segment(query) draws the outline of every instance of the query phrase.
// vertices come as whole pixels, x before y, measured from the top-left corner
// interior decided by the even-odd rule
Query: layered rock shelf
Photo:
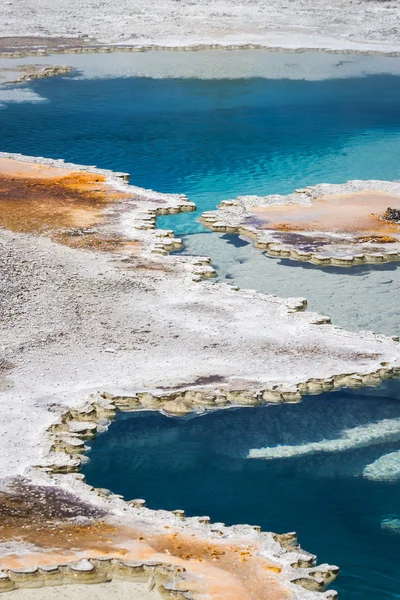
[[[313,263],[322,266],[350,266],[367,263],[373,264],[400,260],[400,224],[394,217],[400,209],[400,186],[397,182],[379,181],[352,181],[345,184],[322,184],[298,190],[287,196],[272,195],[264,197],[248,196],[222,202],[217,210],[203,213],[201,220],[211,231],[238,234],[252,239],[256,247],[272,256]]]

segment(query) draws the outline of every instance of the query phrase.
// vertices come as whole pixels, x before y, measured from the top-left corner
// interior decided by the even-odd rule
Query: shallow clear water
[[[395,179],[399,177],[398,151],[400,143],[400,77],[393,75],[372,75],[361,77],[317,81],[278,79],[159,79],[128,77],[105,79],[76,79],[69,77],[36,81],[29,84],[29,90],[48,101],[29,104],[10,103],[0,114],[1,147],[5,150],[53,157],[130,172],[134,184],[167,192],[184,192],[198,204],[199,213],[160,218],[158,226],[172,228],[180,235],[206,231],[196,220],[202,211],[214,208],[220,200],[243,194],[288,193],[295,188],[320,182],[343,182],[351,178]],[[331,316],[334,323],[353,329],[369,329],[388,334],[398,334],[400,327],[397,311],[397,299],[400,286],[400,270],[396,265],[329,272],[290,262],[267,259],[243,246],[228,254],[234,246],[220,243],[217,235],[186,236],[187,251],[211,255],[222,278],[237,284],[284,296],[306,296],[312,309]]]
[[[172,418],[153,412],[119,414],[107,432],[91,443],[90,461],[84,469],[89,485],[109,488],[127,498],[144,497],[149,507],[171,509],[184,508],[188,515],[210,515],[213,521],[223,521],[229,524],[247,522],[260,525],[266,530],[282,532],[297,530],[302,547],[318,554],[319,561],[340,564],[342,574],[333,587],[339,590],[341,600],[392,600],[400,597],[400,570],[398,561],[400,549],[400,382],[391,380],[379,388],[360,391],[343,391],[306,398],[300,404],[226,410],[189,418]]]
[[[321,268],[311,264],[271,257],[257,249],[249,242],[233,235],[198,233],[184,236],[185,253],[211,256],[218,275],[217,281],[234,284],[244,288],[254,288],[264,293],[277,295],[283,297],[304,297],[308,299],[308,309],[320,314],[329,315],[334,323],[349,330],[371,330],[378,333],[400,336],[400,319],[398,301],[400,297],[400,263],[387,263],[380,265],[363,265],[349,269],[331,267]]]

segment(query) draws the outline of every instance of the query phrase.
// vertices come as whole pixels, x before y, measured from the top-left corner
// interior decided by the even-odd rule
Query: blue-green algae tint
[[[155,412],[121,413],[107,431],[91,443],[90,462],[83,468],[89,484],[110,489],[128,499],[144,496],[150,508],[183,509],[191,516],[209,515],[214,522],[259,524],[264,529],[278,532],[297,531],[302,547],[318,555],[318,561],[339,564],[342,574],[332,587],[340,591],[340,600],[392,600],[400,596],[400,383],[392,380],[377,389],[370,388],[360,391],[343,391],[305,398],[300,404],[224,410],[188,418],[171,418]]]
[[[29,87],[48,102],[29,104],[9,104],[5,110],[0,110],[1,150],[56,158],[130,172],[133,184],[165,192],[185,193],[198,204],[199,212],[214,208],[220,200],[246,194],[288,193],[299,187],[324,182],[338,183],[353,179],[395,179],[399,177],[398,151],[400,139],[400,77],[388,75],[363,76],[356,78],[315,81],[281,79],[271,80],[261,78],[224,80],[125,78],[79,80],[72,77],[54,78],[29,83]],[[179,234],[202,230],[196,214],[160,219],[160,226],[173,228]]]

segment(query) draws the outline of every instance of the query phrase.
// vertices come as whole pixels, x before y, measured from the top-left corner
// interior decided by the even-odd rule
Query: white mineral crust
[[[251,43],[271,47],[300,48],[358,49],[384,52],[400,50],[398,34],[400,15],[397,1],[359,0],[351,2],[344,0],[298,0],[283,2],[277,0],[246,2],[235,0],[207,0],[200,2],[165,0],[150,3],[137,0],[104,1],[88,0],[83,3],[78,0],[38,0],[33,4],[28,0],[20,0],[12,2],[3,2],[0,9],[0,36],[27,36],[76,38],[76,46],[83,42],[98,41],[109,44],[182,46],[203,44],[240,45]]]

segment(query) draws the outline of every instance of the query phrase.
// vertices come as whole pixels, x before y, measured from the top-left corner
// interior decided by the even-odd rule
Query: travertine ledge
[[[267,591],[275,600],[284,600],[289,596],[298,600],[337,599],[335,590],[324,591],[326,586],[335,580],[339,572],[338,567],[327,564],[317,565],[315,556],[303,550],[298,544],[295,533],[278,534],[261,531],[260,527],[252,525],[227,526],[223,523],[213,523],[208,516],[187,517],[181,508],[173,511],[149,510],[144,499],[124,500],[121,496],[103,488],[94,488],[86,484],[84,476],[73,471],[79,470],[80,462],[75,460],[85,451],[85,441],[106,429],[115,416],[119,399],[110,400],[106,392],[91,397],[85,405],[60,414],[58,423],[51,426],[49,432],[51,446],[47,458],[26,473],[35,485],[26,480],[13,482],[9,494],[17,499],[18,511],[13,510],[0,526],[3,539],[13,531],[13,516],[21,512],[18,521],[19,544],[27,550],[18,555],[11,545],[0,554],[0,592],[75,583],[92,584],[114,580],[149,582],[150,588],[155,587],[162,597],[195,600],[200,592],[204,598],[255,600]],[[29,500],[34,499],[34,517],[31,523]],[[8,499],[4,492],[0,494],[0,510]],[[248,569],[253,575],[250,579],[247,575]],[[74,460],[78,467],[73,469]]]
[[[367,263],[372,264],[400,260],[400,223],[388,222],[384,216],[389,207],[400,209],[400,186],[399,182],[355,180],[344,184],[322,184],[299,189],[287,196],[273,195],[264,197],[246,196],[222,202],[216,211],[204,212],[201,218],[203,224],[213,231],[238,234],[253,240],[256,247],[273,256],[308,262],[323,266],[350,266]]]
[[[122,254],[124,250],[134,252],[134,244],[141,248],[142,254],[151,253],[165,255],[182,247],[182,241],[174,236],[173,231],[156,229],[156,217],[160,215],[175,214],[194,211],[197,207],[182,194],[165,194],[129,185],[130,174],[69,163],[61,159],[56,160],[4,152],[0,152],[0,175],[3,186],[0,198],[0,220],[2,225],[14,232],[48,236],[57,241],[73,247],[87,247],[91,249],[119,250]],[[196,278],[215,276],[210,266],[210,259],[205,257],[194,270]],[[33,183],[23,201],[19,191]]]
[[[136,499],[128,501],[108,490],[87,485],[82,474],[73,475],[73,464],[85,450],[84,442],[105,429],[114,417],[121,399],[110,400],[106,392],[90,398],[88,402],[75,410],[61,414],[59,424],[50,428],[51,449],[47,458],[33,469],[31,475],[42,483],[72,490],[84,502],[93,507],[98,522],[102,510],[101,523],[105,524],[110,546],[98,555],[99,533],[94,526],[85,533],[85,548],[70,549],[60,564],[59,550],[44,543],[40,535],[40,553],[31,548],[28,560],[23,556],[17,560],[7,556],[0,558],[0,592],[19,588],[74,583],[98,583],[115,579],[146,581],[151,578],[162,596],[191,599],[201,590],[209,598],[221,598],[218,587],[230,593],[233,598],[243,598],[239,588],[244,586],[250,598],[256,599],[259,592],[268,591],[274,598],[283,600],[291,591],[291,597],[306,600],[321,597],[332,600],[338,596],[334,590],[324,592],[325,587],[337,578],[339,568],[328,564],[316,565],[316,556],[304,551],[298,544],[295,533],[279,534],[264,532],[257,526],[244,525],[228,527],[221,523],[212,523],[208,516],[186,517],[184,510],[165,511],[147,509],[145,499]],[[259,574],[247,587],[246,562]],[[219,569],[219,583],[213,594],[209,588],[216,574]],[[68,522],[58,523],[61,533],[68,536]],[[125,547],[123,559],[119,557],[117,542]],[[165,538],[162,552],[159,546],[160,536]],[[74,547],[79,543],[79,534],[75,533]],[[158,552],[155,556],[149,552],[149,546]],[[35,538],[34,534],[28,538],[31,545]],[[230,574],[231,570],[236,571],[235,578]],[[210,572],[210,561],[215,564]],[[140,557],[146,551],[146,560]],[[117,518],[122,512],[123,520]]]
[[[45,78],[68,74],[72,72],[72,67],[60,65],[41,65],[21,65],[13,69],[11,67],[7,69],[0,68],[0,75],[7,76],[7,71],[13,73],[17,72],[18,74],[17,78],[9,80],[6,76],[5,84],[17,84]]]

